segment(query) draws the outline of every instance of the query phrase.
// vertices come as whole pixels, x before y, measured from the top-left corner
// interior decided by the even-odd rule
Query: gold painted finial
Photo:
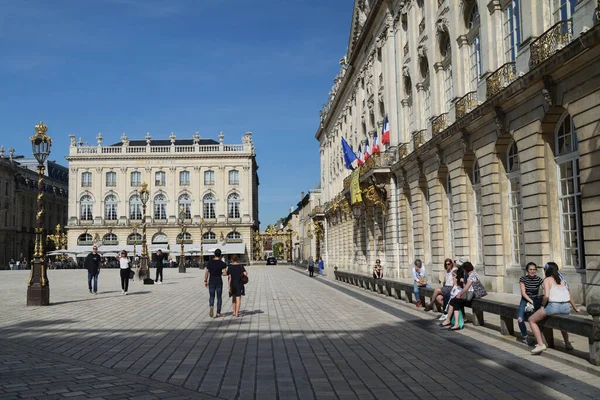
[[[40,120],[39,124],[34,127],[37,133],[43,135],[45,135],[48,130],[48,127],[42,123],[44,122]]]

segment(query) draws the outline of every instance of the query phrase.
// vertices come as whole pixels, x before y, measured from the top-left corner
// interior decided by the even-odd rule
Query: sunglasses
[[[452,265],[452,263],[445,263],[446,266]]]

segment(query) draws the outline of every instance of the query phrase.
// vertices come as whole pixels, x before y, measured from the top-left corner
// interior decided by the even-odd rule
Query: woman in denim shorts
[[[534,313],[529,319],[531,329],[534,334],[537,343],[531,353],[534,354],[539,354],[547,348],[543,341],[541,330],[537,324],[548,316],[560,314],[570,314],[571,304],[576,312],[580,312],[579,308],[574,305],[567,285],[561,278],[559,274],[559,270],[557,264],[553,263],[548,263],[546,267],[544,283],[544,297],[542,301],[543,307]],[[568,343],[568,335],[564,340]]]

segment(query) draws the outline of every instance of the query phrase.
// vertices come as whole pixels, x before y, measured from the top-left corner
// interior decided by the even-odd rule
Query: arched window
[[[454,236],[454,215],[453,198],[451,178],[449,173],[446,178],[445,186],[446,190],[447,211],[448,225],[448,237],[450,253],[451,258],[454,258],[455,254],[456,254],[455,249]]]
[[[242,241],[242,237],[240,233],[236,231],[231,231],[233,232],[228,233],[226,238],[228,242],[240,242]]]
[[[193,242],[191,234],[188,232],[184,232],[183,235],[184,244],[189,244]],[[182,235],[180,232],[177,236],[176,240],[177,244],[181,244],[182,239]]]
[[[468,21],[467,19],[467,24],[469,43],[470,79],[470,91],[477,91],[477,85],[480,79],[482,73],[481,52],[480,25],[480,18],[477,3],[473,1],[473,5],[470,11]]]
[[[142,209],[142,204],[140,196],[137,194],[135,194],[130,197],[129,202],[129,218],[132,220],[140,220],[143,218]]]
[[[578,142],[576,128],[570,115],[568,114],[559,122],[555,137],[555,159],[558,169],[558,189],[563,259],[563,263],[577,268],[585,268],[584,261],[580,181]]]
[[[141,184],[141,172],[137,171],[133,171],[132,173],[131,171],[130,178],[131,186],[136,187],[140,186]]]
[[[511,0],[503,10],[502,17],[503,15],[503,29],[505,60],[505,62],[515,62],[518,49],[520,43],[520,0]]]
[[[517,143],[513,141],[510,145],[507,154],[506,167],[507,176],[509,183],[509,202],[511,222],[510,226],[511,232],[511,242],[512,264],[516,266],[521,266],[525,259],[524,254],[524,234],[522,229],[523,223],[521,192],[521,181],[520,164]]]
[[[156,195],[154,199],[154,219],[161,220],[166,220],[167,218],[166,210],[167,200],[165,195],[161,193],[161,194]]]
[[[102,240],[102,244],[105,245],[118,245],[118,239],[115,233],[108,233],[106,234],[105,234]]]
[[[232,185],[238,185],[239,183],[239,171],[235,170],[231,170],[230,172],[229,170],[229,184]]]
[[[93,243],[93,239],[92,235],[88,233],[83,233],[85,234],[82,234],[78,237],[77,242],[78,245],[92,245]]]
[[[115,187],[116,185],[116,172],[110,171],[106,173],[106,186],[109,187]]]
[[[473,166],[472,184],[474,203],[475,229],[475,236],[477,247],[477,265],[483,265],[484,259],[483,227],[482,199],[481,174],[478,162],[476,160]]]
[[[236,193],[232,193],[232,194],[228,196],[228,218],[240,218],[240,196]]]
[[[189,194],[185,193],[179,197],[178,202],[178,208],[179,212],[184,212],[185,214],[185,218],[190,220],[191,216],[191,198]]]
[[[163,171],[157,171],[155,174],[155,185],[158,186],[165,186],[166,184],[166,173]]]
[[[104,205],[104,209],[105,213],[104,217],[106,220],[110,220],[112,221],[117,220],[118,217],[117,212],[117,206],[118,204],[117,199],[115,195],[109,194],[111,195],[106,196],[105,198]]]
[[[155,234],[152,240],[152,244],[168,244],[168,239],[167,235],[162,232],[159,232]]]
[[[81,197],[80,202],[80,217],[82,221],[89,221],[93,220],[93,201],[90,195],[85,195]]]
[[[432,115],[431,108],[431,94],[429,72],[429,63],[427,58],[428,57],[424,56],[419,58],[419,67],[422,79],[423,79],[424,109],[423,107],[424,112],[423,116],[425,121],[429,121]]]
[[[214,232],[210,231],[203,234],[202,241],[206,243],[216,243],[217,239],[216,235]]]
[[[215,196],[211,193],[207,194],[203,197],[203,218],[210,219],[215,219],[216,217],[216,210],[215,212],[216,205],[216,201]]]
[[[138,233],[132,233],[128,236],[127,240],[127,244],[130,245],[141,245],[142,243],[142,235]]]

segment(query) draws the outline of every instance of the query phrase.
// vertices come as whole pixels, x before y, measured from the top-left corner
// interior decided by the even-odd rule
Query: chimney
[[[303,190],[301,193],[301,199],[302,201],[305,196],[305,194]]]

